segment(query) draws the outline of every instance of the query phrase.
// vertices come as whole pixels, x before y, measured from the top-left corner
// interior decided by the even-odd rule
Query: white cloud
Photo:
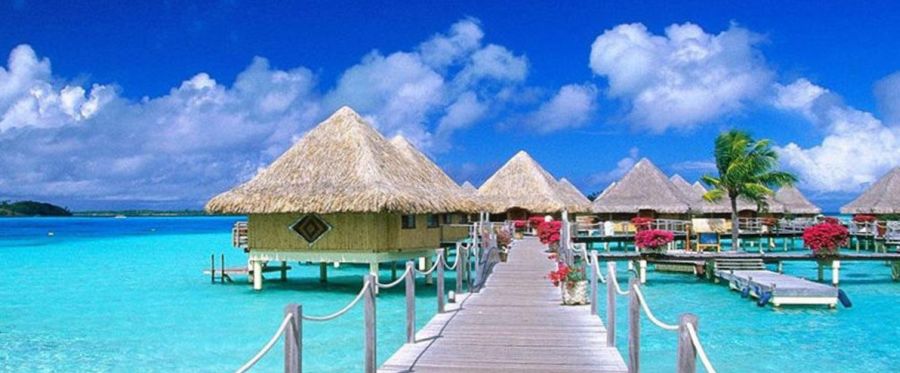
[[[540,133],[548,133],[568,128],[576,128],[585,125],[591,118],[596,109],[597,88],[590,84],[581,85],[571,84],[561,87],[554,97],[544,103],[534,112],[525,118],[525,124]]]
[[[778,148],[783,164],[800,175],[802,185],[817,192],[858,192],[888,170],[900,163],[900,127],[887,125],[870,113],[858,110],[840,103],[840,99],[827,93],[826,89],[814,85],[804,79],[801,79],[779,90],[778,103],[789,102],[793,104],[775,105],[785,109],[794,110],[803,114],[824,130],[825,134],[821,144],[806,148],[794,143]]]
[[[684,161],[675,163],[671,165],[672,169],[679,171],[686,171],[709,172],[715,172],[717,168],[715,161],[711,160],[695,160],[691,161]]]
[[[639,161],[639,149],[636,147],[632,147],[629,151],[627,156],[617,161],[616,166],[611,170],[594,174],[589,176],[587,181],[589,185],[594,187],[599,186],[604,186],[611,182],[619,180],[622,177]]]
[[[879,108],[886,122],[896,125],[900,125],[900,70],[880,80],[875,84],[874,93],[877,100]]]
[[[114,85],[94,84],[89,88],[68,82],[64,77],[53,76],[49,59],[40,57],[26,44],[12,50],[6,68],[0,66],[0,170],[0,198],[35,198],[66,202],[81,201],[81,206],[103,207],[109,201],[124,201],[126,207],[199,207],[206,199],[253,175],[261,167],[279,155],[312,126],[341,105],[351,105],[374,123],[387,137],[402,133],[426,151],[447,151],[453,134],[484,120],[486,115],[509,105],[536,105],[510,100],[510,92],[530,91],[522,84],[527,75],[527,59],[499,45],[482,43],[483,33],[476,20],[465,19],[454,24],[447,33],[436,34],[412,50],[383,54],[375,50],[363,57],[359,63],[346,69],[333,87],[319,87],[315,73],[304,67],[283,70],[272,68],[265,58],[255,58],[228,87],[202,71],[161,96],[132,100],[120,96]]]
[[[643,24],[620,24],[597,37],[592,46],[589,65],[595,74],[606,77],[609,83],[608,96],[622,100],[627,106],[626,120],[635,126],[661,132],[671,128],[690,128],[738,111],[751,100],[758,97],[769,86],[773,75],[756,47],[761,37],[745,29],[734,25],[717,35],[707,33],[698,26],[690,23],[670,25],[663,36],[651,34]]]

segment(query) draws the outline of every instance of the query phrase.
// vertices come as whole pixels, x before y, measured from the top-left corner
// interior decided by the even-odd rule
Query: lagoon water
[[[367,267],[355,266],[329,267],[329,284],[318,284],[318,266],[293,265],[289,282],[268,281],[263,292],[254,292],[247,284],[214,285],[200,272],[209,266],[209,255],[225,253],[228,266],[242,265],[246,255],[230,246],[230,227],[239,217],[193,217],[185,218],[32,218],[0,219],[0,262],[5,280],[0,283],[0,372],[82,371],[232,371],[246,361],[268,340],[281,319],[285,303],[302,303],[306,314],[324,315],[342,307],[355,296]],[[842,286],[855,305],[848,309],[759,307],[724,287],[683,275],[651,272],[645,293],[657,316],[672,323],[682,311],[699,315],[701,337],[712,361],[721,372],[777,372],[786,370],[816,372],[864,372],[896,370],[900,347],[900,283],[890,281],[890,268],[881,263],[843,263]],[[304,322],[304,369],[313,372],[360,371],[362,364],[362,309],[358,306],[343,317],[326,323]],[[404,342],[404,298],[400,286],[378,296],[378,356],[382,362]],[[658,329],[644,319],[642,326],[642,369],[647,372],[671,372],[675,359],[675,334]],[[418,280],[417,319],[420,328],[435,313],[434,288]],[[618,348],[624,353],[627,347],[625,298],[619,298]],[[280,344],[260,364],[256,372],[281,370]],[[784,272],[814,278],[814,263],[787,263]],[[624,270],[618,278],[625,282]]]

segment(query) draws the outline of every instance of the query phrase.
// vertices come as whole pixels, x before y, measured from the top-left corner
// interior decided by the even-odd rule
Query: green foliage
[[[765,204],[766,197],[774,194],[773,188],[794,184],[798,180],[793,174],[775,169],[778,165],[778,155],[771,147],[771,142],[767,139],[755,140],[745,132],[737,130],[731,130],[720,135],[715,142],[715,154],[718,177],[706,175],[701,178],[712,189],[703,196],[707,201],[716,201],[726,197],[733,199],[744,197],[761,205]]]
[[[0,205],[0,216],[71,216],[72,214],[68,209],[47,203],[32,201],[23,201],[12,203],[9,201],[3,201]]]
[[[597,191],[591,193],[586,196],[588,200],[592,201],[593,202],[599,196],[601,192]]]

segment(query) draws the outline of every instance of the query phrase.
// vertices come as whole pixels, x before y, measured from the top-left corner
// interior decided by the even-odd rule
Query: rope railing
[[[406,276],[408,276],[411,271],[411,267],[407,267],[407,268],[395,281],[385,284],[383,284],[379,282],[376,283],[379,288],[384,289],[388,289],[393,287],[399,284],[404,281],[405,281]]]
[[[629,296],[628,319],[628,366],[629,372],[639,372],[640,328],[640,315],[642,310],[650,322],[661,329],[678,333],[677,358],[677,373],[694,373],[696,369],[696,360],[700,360],[707,372],[714,373],[716,372],[701,344],[697,331],[697,317],[689,313],[682,314],[678,324],[669,324],[662,321],[654,314],[641,289],[638,278],[632,277],[626,290],[621,289],[616,274],[616,263],[611,261],[607,263],[606,283],[607,287],[606,315],[607,339],[607,347],[616,347],[616,295]],[[591,278],[591,311],[592,315],[598,315],[597,283],[602,278],[597,252],[591,252],[588,261],[592,269]]]
[[[709,373],[716,373],[716,371],[709,359],[700,341],[696,331],[693,324],[688,323],[686,327],[690,336],[692,343],[696,349],[698,357],[705,368]]]
[[[441,251],[436,259],[431,268],[426,271],[422,271],[417,269],[414,269],[414,271],[422,275],[430,275],[438,266],[438,264],[444,262],[440,259],[442,259],[443,254]]]
[[[235,371],[237,373],[243,373],[247,371],[260,361],[260,359],[268,353],[283,334],[288,326],[293,322],[293,315],[289,314],[284,317],[284,318],[281,324],[272,337],[252,358]]]
[[[341,316],[347,312],[351,309],[361,300],[363,296],[369,288],[369,282],[367,279],[364,283],[361,289],[354,299],[343,308],[331,314],[323,316],[311,316],[303,315],[302,317],[304,320],[321,322],[322,321],[328,321],[336,318]]]
[[[302,321],[324,322],[335,319],[347,313],[361,301],[365,301],[364,313],[365,331],[364,371],[374,373],[376,369],[376,340],[375,301],[376,290],[395,287],[402,282],[406,282],[406,325],[407,343],[416,343],[415,312],[416,307],[415,296],[416,274],[430,276],[433,272],[437,272],[436,290],[437,294],[437,313],[444,313],[445,281],[444,268],[457,269],[457,293],[462,293],[461,272],[465,271],[468,278],[468,261],[472,253],[481,253],[479,240],[475,236],[473,244],[462,244],[458,245],[457,259],[452,267],[446,264],[446,250],[437,248],[435,263],[426,271],[419,271],[412,260],[406,262],[406,269],[399,278],[389,283],[379,283],[375,273],[366,275],[361,289],[352,300],[338,311],[324,316],[308,316],[303,314],[301,305],[289,304],[285,310],[285,317],[276,332],[259,351],[235,372],[243,373],[249,370],[267,354],[283,335],[285,343],[284,355],[285,373],[300,373],[302,369]],[[479,266],[485,264],[476,257],[476,273]],[[430,277],[426,277],[426,283],[430,283]],[[468,287],[468,291],[472,291],[471,282]]]
[[[648,305],[641,291],[639,286],[635,284],[632,289],[644,311],[644,312],[649,320],[656,325],[661,328],[667,330],[675,331],[679,329],[679,326],[665,323],[661,321],[653,314]]]

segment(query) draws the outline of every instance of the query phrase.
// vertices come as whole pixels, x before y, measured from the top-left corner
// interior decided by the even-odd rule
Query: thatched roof
[[[381,212],[432,213],[476,210],[471,201],[452,189],[436,181],[433,171],[411,161],[349,107],[343,107],[311,130],[267,168],[245,183],[215,197],[207,203],[205,210],[216,213],[291,213]]]
[[[685,200],[689,205],[692,211],[697,212],[702,212],[704,205],[709,203],[703,200],[703,193],[696,189],[683,178],[679,175],[675,173],[669,180],[681,193]]]
[[[817,214],[821,213],[821,209],[812,203],[796,188],[792,186],[784,186],[775,193],[774,199],[782,205],[784,213],[797,214]]]
[[[472,193],[477,194],[478,190],[475,186],[468,181],[466,181],[461,185],[461,189],[467,193]]]
[[[708,190],[698,181],[691,185],[680,176],[676,174],[670,179],[675,186],[687,197],[694,213],[720,214],[731,213],[730,201],[726,198],[713,202],[706,201],[703,197]],[[738,198],[737,205],[739,211],[749,210],[753,211],[757,211],[757,205],[749,200],[742,198]]]
[[[616,182],[614,181],[609,184],[595,199],[601,197],[609,192],[616,184]]]
[[[466,191],[454,181],[436,164],[426,155],[420,151],[405,138],[401,135],[397,135],[390,140],[391,144],[410,161],[413,167],[420,169],[427,173],[432,181],[440,187],[450,190],[468,200],[473,206],[480,207],[480,201],[476,194]]]
[[[661,213],[686,213],[690,207],[682,194],[654,164],[644,157],[623,177],[605,193],[593,201],[593,211],[599,213],[637,213],[641,210],[651,210]]]
[[[848,214],[895,214],[900,213],[900,167],[896,167],[883,176],[858,197],[854,200],[840,209],[841,213]]]
[[[513,208],[521,208],[533,212],[545,213],[566,210],[570,212],[584,212],[583,207],[571,202],[560,194],[556,179],[545,170],[531,157],[525,151],[520,151],[486,181],[479,189],[479,193],[490,206],[492,212],[503,212]]]
[[[572,203],[572,204],[581,206],[578,211],[591,211],[591,201],[586,198],[572,183],[565,178],[561,178],[558,183],[560,193]]]

